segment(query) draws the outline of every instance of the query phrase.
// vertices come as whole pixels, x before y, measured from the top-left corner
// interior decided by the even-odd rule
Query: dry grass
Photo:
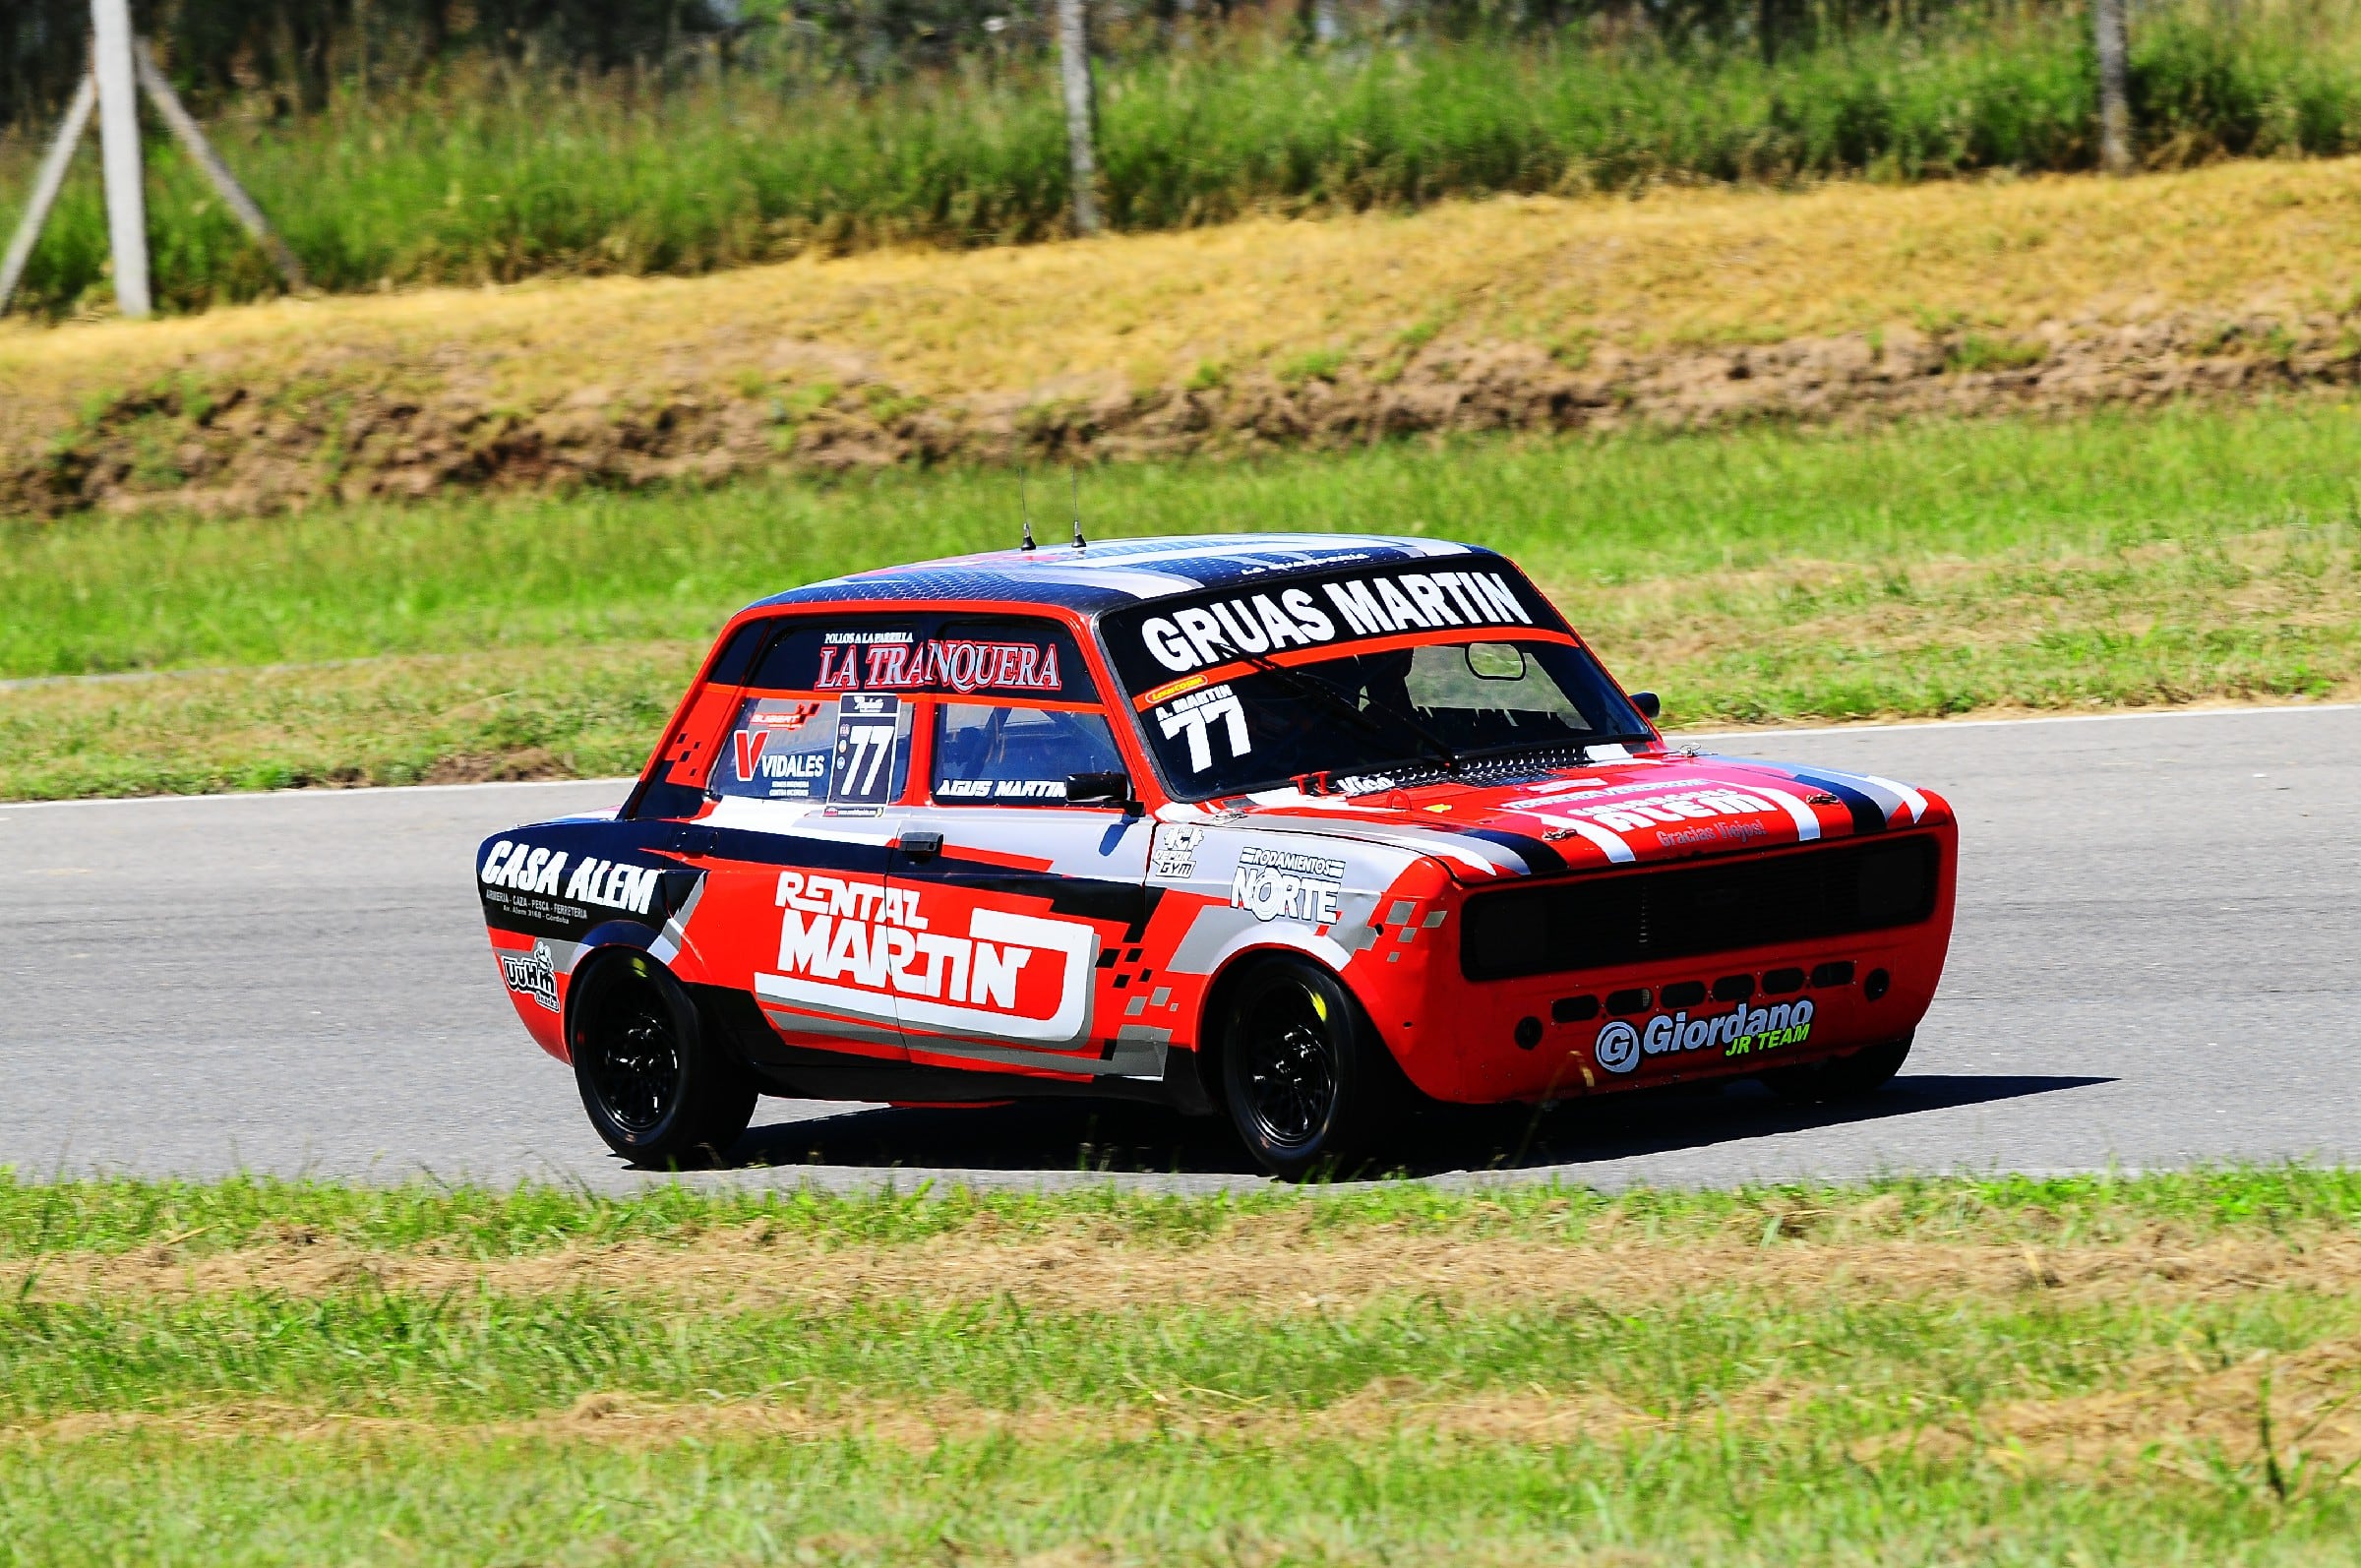
[[[273,304],[150,324],[0,329],[0,440],[53,427],[90,396],[189,372],[214,378],[239,368],[268,381],[282,367],[353,359],[391,361],[421,388],[457,391],[490,407],[577,394],[587,408],[688,385],[726,395],[747,377],[808,385],[879,377],[911,395],[1095,395],[1334,352],[1380,354],[1405,340],[1523,341],[1578,356],[1605,349],[1968,328],[2005,334],[2127,323],[2188,308],[2301,316],[2346,310],[2361,279],[2361,161],[2235,163],[2117,182],[2061,176],[1892,188],[1844,183],[1801,194],[1668,189],[1634,199],[1514,199],[1443,206],[1415,215],[1245,222],[1222,228],[954,255],[915,252],[795,263],[694,279],[611,279]]]
[[[653,1317],[796,1308],[820,1314],[884,1303],[931,1318],[982,1308],[1102,1316],[1119,1323],[1177,1308],[1244,1309],[1283,1319],[1356,1313],[1413,1298],[1453,1313],[1585,1310],[1622,1316],[1706,1297],[1777,1311],[1820,1303],[1905,1301],[1973,1313],[2148,1309],[2161,1315],[2292,1294],[2346,1298],[2361,1291],[2361,1237],[2335,1227],[2270,1236],[2149,1226],[2133,1236],[2049,1243],[1875,1236],[1883,1214],[1869,1206],[1796,1221],[1832,1234],[1798,1240],[1620,1236],[1614,1223],[1578,1244],[1371,1229],[1325,1236],[1292,1216],[1244,1220],[1199,1245],[1106,1239],[1079,1226],[1054,1237],[1007,1238],[976,1226],[918,1244],[819,1246],[760,1224],[701,1235],[681,1245],[616,1243],[491,1259],[452,1256],[435,1247],[367,1249],[294,1231],[274,1244],[191,1253],[170,1242],[124,1254],[60,1254],[0,1269],[0,1294],[22,1301],[105,1303],[111,1311],[260,1290],[296,1298],[364,1290],[437,1297],[616,1297],[643,1301]],[[1072,1408],[1042,1396],[1008,1408],[953,1394],[889,1396],[824,1389],[686,1402],[621,1390],[583,1394],[565,1409],[509,1419],[450,1421],[284,1401],[201,1401],[169,1412],[94,1411],[18,1422],[0,1432],[12,1441],[72,1442],[140,1432],[174,1438],[531,1440],[649,1447],[722,1439],[882,1442],[917,1451],[989,1439],[1035,1445],[1218,1436],[1264,1444],[1424,1436],[1536,1445],[1675,1432],[1718,1423],[1765,1431],[1838,1391],[1775,1374],[1721,1392],[1701,1407],[1646,1406],[1604,1386],[1457,1388],[1384,1376],[1316,1409],[1186,1383],[1135,1383],[1130,1400]],[[1855,1444],[1859,1460],[1980,1458],[2017,1472],[2097,1477],[2156,1466],[2194,1477],[2262,1464],[2265,1412],[2283,1484],[2337,1484],[2361,1457],[2361,1342],[2332,1337],[2285,1354],[2223,1357],[2192,1344],[2131,1360],[2099,1392],[2015,1400],[1928,1419]]]
[[[2197,1480],[2219,1481],[2249,1471],[2248,1479],[2282,1495],[2355,1482],[2361,1450],[2361,1342],[2335,1338],[2282,1356],[2260,1351],[2227,1366],[2208,1365],[2192,1346],[2145,1358],[2105,1391],[2059,1398],[2016,1401],[1978,1412],[1973,1418],[1857,1444],[1856,1456],[1869,1462],[1907,1450],[1941,1460],[1975,1454],[2009,1471],[2108,1477],[2153,1465]]]
[[[311,1442],[407,1437],[450,1443],[508,1438],[650,1448],[730,1439],[885,1442],[923,1453],[941,1444],[999,1440],[1041,1446],[1218,1437],[1261,1445],[1379,1441],[1402,1436],[1543,1445],[1662,1435],[1724,1425],[1755,1432],[1782,1422],[1821,1390],[1764,1382],[1695,1411],[1652,1411],[1603,1393],[1536,1388],[1448,1393],[1404,1380],[1383,1380],[1320,1409],[1278,1408],[1202,1387],[1144,1388],[1141,1404],[1067,1408],[1045,1400],[1010,1410],[949,1396],[929,1400],[859,1399],[807,1403],[784,1397],[677,1403],[618,1392],[587,1393],[563,1412],[507,1420],[456,1423],[336,1412],[286,1404],[248,1404],[171,1413],[87,1413],[0,1429],[0,1441],[71,1443],[134,1433],[202,1440],[271,1437]],[[2264,1439],[2289,1491],[2352,1484],[2361,1453],[2361,1342],[2336,1339],[2285,1356],[2258,1355],[2228,1368],[2207,1369],[2188,1349],[2145,1360],[2103,1393],[2007,1403],[1960,1423],[1915,1426],[1855,1444],[1852,1457],[1870,1467],[1904,1456],[1940,1460],[1978,1457],[2008,1473],[2079,1479],[2122,1477],[2153,1466],[2199,1481],[2222,1481],[2245,1470],[2269,1487]]]
[[[433,1249],[371,1249],[299,1232],[269,1245],[190,1252],[169,1244],[119,1254],[73,1253],[0,1264],[0,1295],[38,1300],[126,1302],[262,1290],[301,1298],[351,1290],[534,1297],[592,1291],[703,1310],[831,1309],[886,1301],[933,1313],[1015,1300],[1028,1310],[1098,1313],[1172,1307],[1264,1307],[1276,1312],[1353,1311],[1413,1298],[1459,1310],[1543,1309],[1580,1300],[1630,1311],[1716,1291],[1805,1298],[1993,1300],[2028,1293],[2057,1307],[2145,1298],[2177,1305],[2282,1288],[2332,1294],[2361,1293],[2361,1237],[2341,1231],[2282,1236],[2195,1235],[2158,1225],[2131,1237],[2039,1244],[2022,1240],[1946,1240],[1868,1235],[1765,1242],[1757,1221],[1752,1235],[1671,1240],[1617,1235],[1615,1225],[1577,1244],[1386,1231],[1323,1237],[1294,1219],[1244,1221],[1203,1244],[1168,1245],[1105,1239],[1080,1231],[1048,1238],[1003,1239],[971,1229],[918,1244],[820,1246],[759,1225],[706,1235],[685,1244],[572,1244],[529,1255],[483,1259]]]
[[[2149,1224],[2131,1236],[2049,1241],[1892,1235],[1897,1205],[1871,1202],[1776,1214],[1769,1235],[1733,1220],[1725,1236],[1649,1236],[1610,1213],[1575,1243],[1376,1227],[1325,1233],[1298,1214],[1244,1218],[1192,1244],[1103,1235],[1085,1223],[1012,1236],[984,1222],[919,1243],[825,1245],[758,1222],[662,1242],[573,1243],[513,1257],[463,1257],[439,1244],[372,1249],[291,1227],[274,1242],[205,1251],[176,1236],[133,1252],[52,1254],[0,1268],[0,1295],[24,1301],[104,1303],[112,1310],[258,1291],[301,1298],[362,1290],[431,1297],[618,1297],[644,1301],[651,1313],[833,1312],[884,1303],[931,1317],[987,1307],[1129,1320],[1177,1308],[1246,1309],[1283,1317],[1358,1313],[1412,1298],[1452,1313],[1593,1310],[1621,1316],[1706,1297],[1783,1309],[1815,1302],[1955,1304],[1962,1311],[2184,1310],[2293,1292],[2330,1298],[2361,1293],[2361,1237],[2339,1227],[2305,1226],[2274,1236]],[[1702,1421],[1765,1429],[1830,1391],[1774,1375],[1723,1393],[1702,1410],[1644,1408],[1604,1387],[1459,1389],[1386,1377],[1313,1410],[1183,1383],[1137,1387],[1130,1402],[1070,1408],[1040,1396],[1011,1409],[953,1395],[885,1397],[822,1390],[683,1403],[626,1391],[586,1393],[564,1410],[503,1420],[451,1422],[277,1401],[204,1402],[171,1412],[90,1412],[15,1424],[6,1437],[56,1443],[144,1432],[176,1438],[509,1438],[650,1447],[720,1438],[885,1442],[923,1453],[944,1442],[1133,1442],[1176,1435],[1279,1443],[1421,1436],[1542,1444],[1681,1430]],[[2361,1345],[2333,1338],[2287,1355],[2210,1365],[2190,1347],[2135,1360],[2101,1392],[2009,1402],[1861,1442],[1855,1453],[1869,1464],[1907,1451],[1937,1460],[1980,1455],[2005,1468],[2067,1475],[2259,1463],[2258,1413],[2270,1411],[2283,1468],[2312,1483],[2361,1457]]]
[[[725,1438],[883,1441],[922,1451],[942,1443],[997,1439],[1062,1447],[1082,1433],[1099,1442],[1141,1442],[1157,1436],[1223,1436],[1255,1442],[1366,1441],[1406,1434],[1543,1444],[1671,1429],[1682,1421],[1607,1397],[1535,1389],[1450,1395],[1403,1381],[1380,1381],[1334,1404],[1307,1411],[1187,1385],[1142,1390],[1141,1404],[1069,1408],[1042,1400],[1011,1411],[950,1396],[932,1400],[848,1400],[809,1404],[778,1398],[678,1403],[608,1391],[584,1395],[564,1412],[509,1420],[457,1423],[394,1417],[359,1416],[292,1405],[250,1404],[175,1413],[90,1413],[0,1429],[0,1440],[75,1441],[132,1433],[157,1433],[179,1438],[289,1437],[308,1440],[423,1435],[445,1441],[518,1438],[644,1446]],[[1766,1387],[1719,1412],[1763,1420],[1790,1400]]]
[[[252,1184],[0,1187],[0,1525],[38,1561],[208,1559],[215,1537],[257,1561],[947,1561],[2279,1562],[2347,1560],[2361,1495],[2361,1229],[2348,1174],[2254,1171],[2114,1180],[1955,1181],[1694,1193],[1442,1193],[1411,1186],[1195,1200],[1096,1193],[840,1197],[666,1190],[624,1198]]]

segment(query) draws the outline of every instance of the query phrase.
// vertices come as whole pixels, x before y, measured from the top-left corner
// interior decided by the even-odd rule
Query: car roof
[[[1082,547],[1047,542],[1030,551],[1006,550],[871,570],[792,589],[758,602],[754,608],[788,607],[867,600],[951,601],[993,600],[1054,606],[1090,616],[1128,605],[1269,577],[1363,564],[1391,564],[1451,557],[1500,559],[1490,550],[1445,540],[1358,534],[1244,533],[1105,540]]]

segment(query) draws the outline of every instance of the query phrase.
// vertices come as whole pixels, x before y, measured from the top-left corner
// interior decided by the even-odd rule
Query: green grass
[[[1636,1232],[1658,1244],[1733,1234],[1757,1238],[1776,1216],[1781,1236],[1846,1237],[1863,1227],[1877,1235],[1937,1241],[2106,1244],[2162,1225],[2193,1237],[2294,1235],[2361,1228],[2361,1171],[2290,1165],[2128,1176],[1899,1177],[1854,1184],[1764,1183],[1695,1189],[1639,1187],[1611,1194],[1589,1188],[1518,1183],[1474,1191],[1404,1182],[1326,1188],[1257,1187],[1197,1197],[1106,1185],[1052,1191],[888,1184],[841,1195],[813,1188],[740,1189],[672,1184],[617,1195],[527,1183],[507,1189],[419,1183],[380,1186],[246,1176],[214,1181],[125,1177],[44,1182],[0,1166],[0,1260],[126,1253],[162,1243],[193,1256],[283,1240],[291,1231],[371,1250],[427,1248],[469,1258],[526,1257],[573,1245],[690,1245],[721,1230],[757,1226],[827,1248],[872,1245],[918,1247],[967,1230],[1017,1240],[1084,1230],[1101,1241],[1188,1248],[1242,1225],[1285,1219],[1315,1238],[1383,1233],[1566,1242]]]
[[[636,773],[703,653],[694,643],[631,643],[523,648],[488,654],[398,658],[0,692],[0,791],[24,798],[209,792],[365,784],[387,785],[543,777],[615,777]]]
[[[1605,607],[1635,585],[1777,572],[1800,562],[1882,572],[2004,562],[2023,571],[2006,594],[2039,591],[2034,577],[2067,562],[2118,562],[2130,551],[2298,527],[2350,550],[2339,529],[2361,514],[2361,408],[2342,402],[1917,426],[1855,433],[1744,432],[1517,444],[1389,445],[1359,453],[1232,464],[1116,464],[1083,475],[1080,494],[1093,535],[1347,529],[1462,538],[1509,552],[1545,584]],[[869,566],[1015,544],[1015,481],[1001,471],[958,469],[835,482],[760,481],[720,489],[334,508],[253,520],[85,517],[0,529],[0,679],[708,636],[728,613],[764,594]]]
[[[1621,436],[1561,443],[1407,445],[1241,464],[1117,465],[1087,475],[1083,502],[1098,536],[1220,529],[1359,529],[1463,538],[1504,549],[1529,569],[1630,684],[1664,692],[1672,723],[1948,714],[1996,707],[2060,708],[2334,694],[2361,679],[2361,416],[2348,402],[2308,401],[2068,420],[1935,424],[1869,432]],[[726,614],[762,594],[861,567],[1009,544],[1012,484],[999,472],[953,469],[828,482],[777,480],[725,488],[331,509],[262,520],[95,516],[0,528],[0,678],[223,671],[0,691],[0,793],[19,797],[636,771],[702,645]]]
[[[1318,1412],[1384,1379],[1456,1394],[1578,1387],[1662,1417],[1705,1414],[1769,1379],[1846,1395],[1823,1419],[1847,1443],[2038,1390],[2053,1397],[2090,1392],[2130,1359],[2193,1340],[2236,1360],[2259,1351],[2287,1352],[2361,1329],[2361,1301],[2290,1294],[2156,1311],[2112,1307],[1961,1310],[1957,1302],[1783,1301],[1748,1291],[1707,1292],[1650,1313],[1614,1313],[1572,1301],[1557,1309],[1466,1310],[1413,1302],[1274,1316],[1267,1307],[1059,1312],[1016,1299],[950,1308],[893,1303],[709,1314],[599,1292],[523,1296],[492,1291],[442,1297],[362,1289],[312,1299],[243,1292],[160,1304],[18,1305],[0,1311],[0,1334],[13,1341],[0,1420],[30,1424],[73,1415],[267,1404],[334,1414],[474,1423],[562,1412],[585,1395],[620,1392],[668,1403],[759,1399],[791,1390],[804,1402],[958,1400],[1011,1414],[1027,1407],[1151,1409],[1157,1391],[1207,1390],[1231,1402]]]
[[[2361,1216],[2361,1188],[2349,1173],[2284,1169],[2144,1177],[1898,1181],[1847,1189],[1805,1185],[1609,1196],[1549,1187],[1470,1196],[1407,1187],[1340,1194],[1169,1198],[1094,1190],[1062,1195],[701,1195],[682,1188],[617,1200],[532,1187],[507,1192],[240,1181],[215,1186],[131,1182],[0,1187],[0,1257],[55,1261],[165,1243],[198,1256],[277,1242],[290,1231],[375,1252],[421,1248],[481,1258],[529,1257],[562,1246],[650,1245],[646,1293],[569,1287],[538,1295],[494,1287],[437,1295],[355,1283],[318,1295],[259,1290],[0,1304],[0,1424],[98,1412],[159,1412],[255,1403],[470,1423],[563,1410],[585,1393],[628,1392],[667,1401],[750,1399],[787,1390],[817,1401],[959,1398],[987,1408],[1150,1405],[1157,1390],[1214,1390],[1234,1400],[1317,1410],[1385,1378],[1455,1391],[1578,1386],[1659,1415],[1704,1412],[1766,1380],[1848,1391],[1834,1418],[1847,1440],[2038,1387],[2054,1395],[2088,1391],[2133,1356],[2192,1340],[2228,1364],[2253,1350],[2286,1351],[2361,1328],[2361,1300],[2298,1291],[2154,1302],[1883,1299],[1836,1289],[1782,1299],[1738,1284],[1635,1312],[1621,1303],[1484,1306],[1406,1297],[1272,1315],[1266,1305],[1175,1304],[1154,1312],[1059,1310],[1006,1294],[963,1301],[893,1298],[703,1310],[665,1302],[664,1250],[757,1225],[768,1242],[837,1246],[926,1250],[945,1238],[1081,1236],[1091,1244],[1189,1249],[1278,1221],[1292,1240],[1440,1238],[1573,1244],[1638,1230],[1650,1249],[1740,1236],[1763,1246],[1904,1238],[1928,1246],[2005,1242],[2103,1248],[2160,1224],[2193,1237],[2348,1236]]]
[[[2331,1492],[2288,1509],[2227,1485],[2060,1485],[1979,1465],[1896,1464],[1871,1473],[1801,1442],[1729,1440],[1698,1436],[1627,1445],[1580,1441],[1549,1449],[1414,1438],[1288,1445],[1180,1436],[1114,1445],[1036,1446],[955,1439],[921,1454],[859,1440],[812,1446],[726,1439],[642,1454],[530,1440],[360,1439],[297,1446],[262,1439],[176,1444],[134,1438],[17,1449],[0,1458],[1,1560],[30,1564],[385,1562],[531,1564],[971,1563],[1376,1564],[1397,1562],[1686,1564],[2337,1564],[2355,1560],[2356,1510],[2348,1492]]]
[[[1898,32],[1872,30],[1763,65],[1751,50],[1674,52],[1655,42],[1435,43],[1309,58],[1255,41],[1110,66],[1102,84],[1104,197],[1114,225],[1138,231],[1217,222],[1249,211],[1398,207],[1481,193],[1621,188],[1662,179],[1783,181],[1838,175],[1915,180],[1990,169],[2076,170],[2095,164],[2094,74],[2083,17],[1996,9]],[[228,156],[323,287],[515,278],[549,272],[687,272],[826,249],[914,241],[960,245],[1026,241],[1063,232],[1067,200],[1062,125],[1052,82],[1027,66],[993,80],[971,72],[870,94],[748,76],[652,101],[612,89],[459,75],[424,96],[279,126],[255,121],[220,126]],[[2346,0],[2287,6],[2145,12],[2132,37],[2136,119],[2147,155],[2168,164],[2226,154],[2339,153],[2361,146],[2360,29]],[[274,274],[181,158],[158,151],[151,215],[157,297],[183,309],[274,291]],[[95,177],[82,169],[26,279],[33,308],[63,313],[103,295],[104,224]],[[26,144],[0,164],[0,191],[22,190],[34,151]]]
[[[2361,1557],[2361,1489],[2337,1482],[2329,1440],[2280,1433],[2275,1485],[2256,1438],[2139,1457],[2111,1471],[2012,1450],[2004,1437],[1948,1447],[1910,1433],[2005,1427],[2007,1410],[2204,1374],[2331,1353],[2361,1331],[2361,1297],[2300,1260],[2348,1248],[2361,1218],[2361,1177],[2292,1166],[2124,1177],[1944,1179],[1604,1194],[1584,1188],[1265,1190],[1193,1199],[1096,1188],[1059,1193],[649,1191],[616,1198],[550,1188],[352,1187],[316,1182],[0,1181],[0,1268],[35,1271],[0,1304],[0,1562],[858,1563],[926,1560],[1084,1562],[2338,1563]],[[1341,1247],[1614,1246],[1624,1258],[1786,1255],[1790,1274],[1653,1296],[1622,1284],[1535,1301],[1371,1289],[1355,1300],[1288,1300],[1286,1259]],[[2072,1292],[1898,1286],[1878,1275],[1877,1246],[1926,1257],[2023,1251],[2086,1262],[2133,1245],[2261,1247],[2287,1266],[2271,1278]],[[1269,1246],[1275,1286],[1260,1304],[1136,1295],[1096,1305],[1038,1296],[1022,1247],[1046,1240],[1168,1261],[1181,1280],[1199,1248]],[[407,1289],[366,1273],[273,1288],[271,1268],[326,1244],[378,1260],[633,1253],[634,1285]],[[898,1258],[909,1283],[829,1302],[697,1296],[666,1260],[727,1236],[756,1250],[792,1247],[799,1279],[824,1288],[844,1255]],[[1423,1425],[1426,1408],[1529,1395],[1627,1417],[1543,1434]],[[1012,1255],[1006,1288],[930,1296],[929,1263],[951,1248]],[[158,1254],[151,1285],[58,1297],[40,1272]],[[686,1417],[638,1437],[577,1417],[586,1395]],[[220,1254],[262,1259],[255,1284],[206,1288],[175,1273]],[[805,1421],[757,1437],[744,1417],[769,1411]],[[2164,1445],[2179,1404],[2158,1396],[2153,1434]],[[867,1417],[920,1412],[917,1434]]]

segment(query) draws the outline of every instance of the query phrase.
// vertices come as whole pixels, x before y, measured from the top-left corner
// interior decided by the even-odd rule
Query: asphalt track
[[[1964,821],[1961,907],[1952,962],[1910,1063],[1894,1087],[1856,1109],[1796,1112],[1748,1085],[1712,1098],[1621,1098],[1534,1116],[1449,1120],[1427,1130],[1413,1163],[1443,1180],[1482,1171],[1601,1183],[1705,1184],[1798,1176],[2164,1168],[2207,1162],[2361,1159],[2361,708],[2319,707],[1758,734],[1726,747],[1925,782],[1949,793]],[[15,913],[0,963],[0,1161],[29,1177],[71,1172],[209,1176],[238,1170],[360,1178],[552,1179],[615,1189],[649,1179],[611,1161],[583,1121],[570,1076],[521,1035],[487,955],[470,879],[471,849],[487,830],[614,800],[620,786],[590,782],[0,807],[0,885]],[[1008,1185],[1107,1178],[1193,1189],[1253,1180],[1241,1157],[1209,1126],[1142,1112],[1049,1108],[921,1113],[766,1100],[732,1173],[693,1180],[907,1184],[928,1175]]]

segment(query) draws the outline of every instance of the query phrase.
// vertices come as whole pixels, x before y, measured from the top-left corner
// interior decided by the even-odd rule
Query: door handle
[[[897,846],[907,859],[916,862],[930,861],[938,857],[943,849],[944,841],[941,832],[921,831],[902,834]]]
[[[717,842],[717,833],[713,828],[690,824],[674,827],[666,846],[671,852],[692,857],[709,856],[714,852]]]

